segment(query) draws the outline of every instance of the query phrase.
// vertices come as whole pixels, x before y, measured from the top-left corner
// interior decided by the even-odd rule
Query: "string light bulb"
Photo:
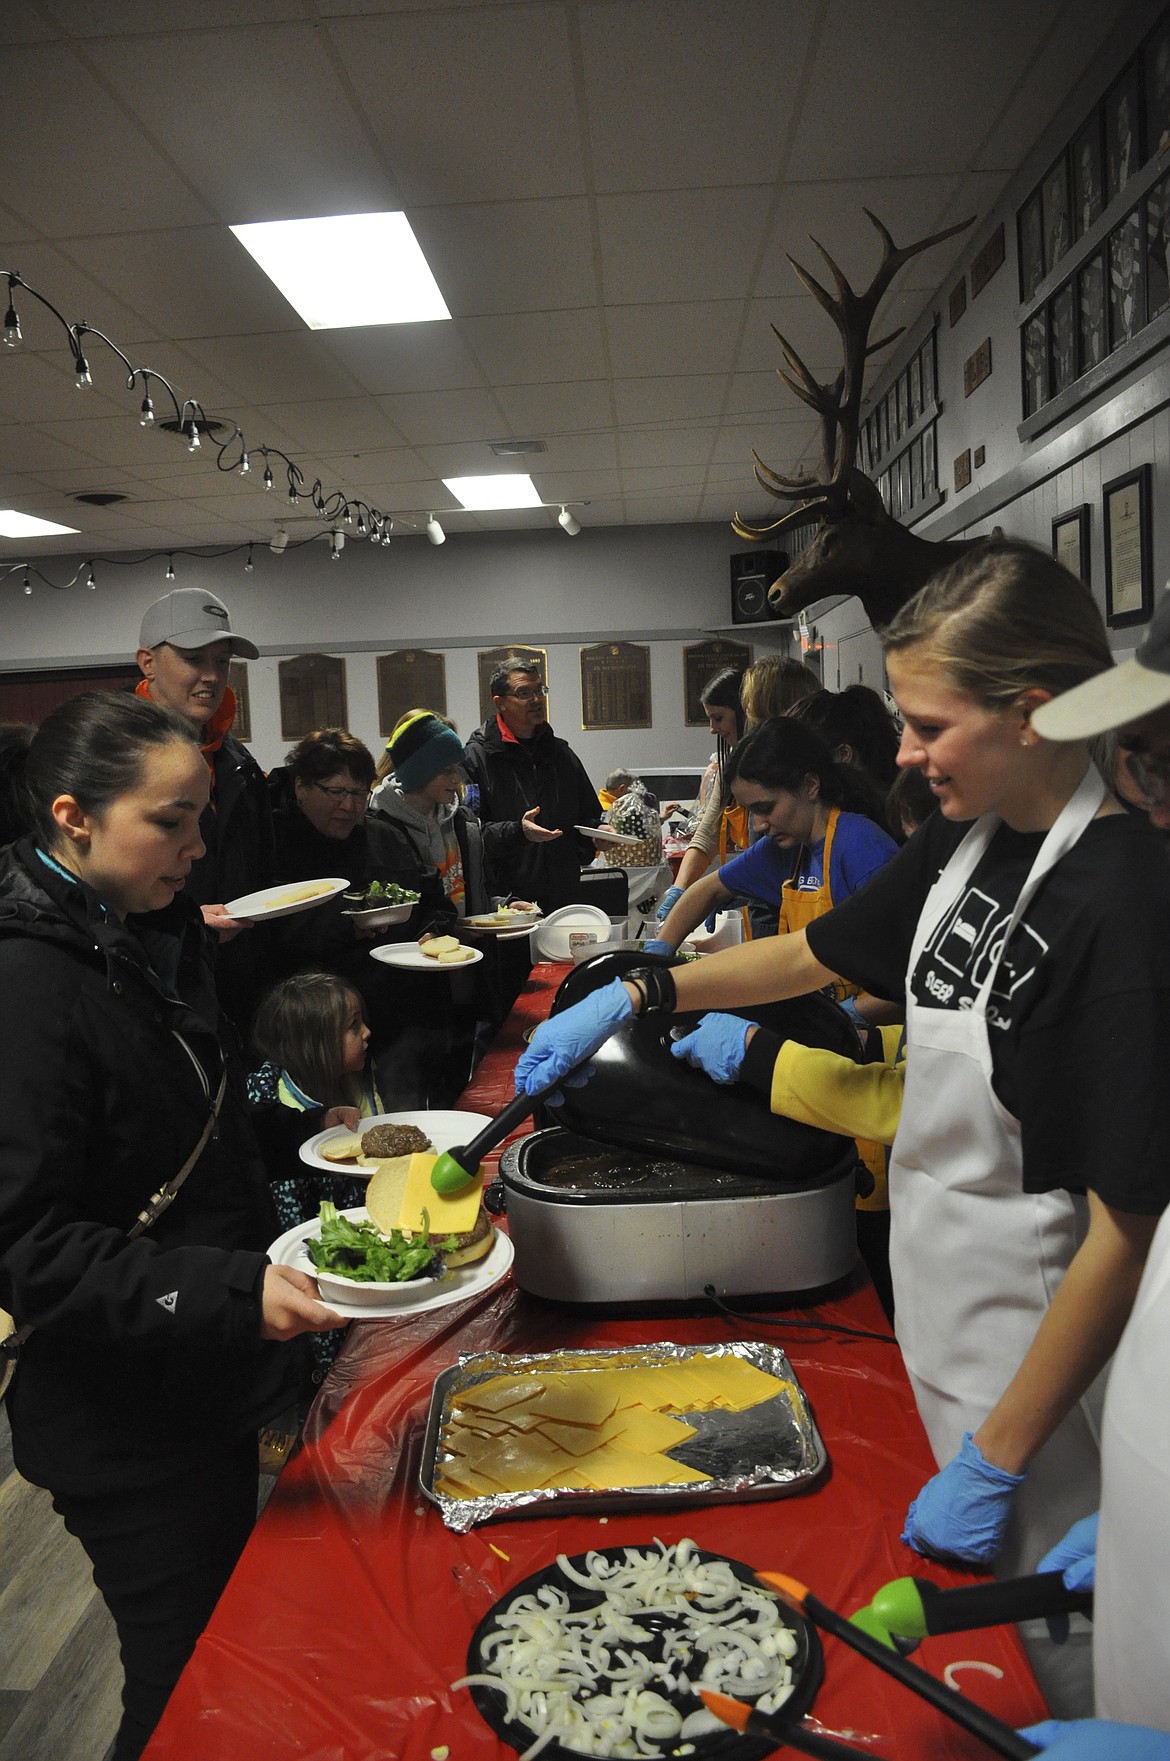
[[[299,505],[299,496],[295,487],[290,484],[288,495],[288,499],[289,505],[294,506]]]
[[[173,563],[173,556],[168,555],[168,564],[165,576],[166,581],[172,581],[176,578]]]
[[[191,454],[200,449],[201,443],[198,427],[195,419],[192,415],[188,420],[186,427],[188,439],[188,450]]]
[[[23,582],[23,592],[25,596],[31,596],[33,591],[30,572],[27,566],[26,567]]]
[[[93,384],[88,362],[84,354],[78,349],[75,362],[75,384],[78,390],[84,390]]]
[[[250,461],[248,453],[243,451],[238,469],[238,474],[243,477],[251,473],[251,469]]]
[[[272,471],[267,459],[267,454],[265,454],[265,468],[263,476],[263,486],[265,491],[271,491],[274,485],[274,480]]]
[[[253,545],[249,542],[244,568],[244,572],[248,574],[252,574],[254,569],[253,556]]]
[[[331,560],[338,561],[345,543],[344,533],[338,528],[334,528],[330,534]]]
[[[13,284],[10,276],[8,304],[4,320],[3,339],[6,346],[10,348],[20,347],[22,335],[18,316],[15,309],[13,298]]]
[[[87,580],[85,584],[87,589],[91,590],[95,590],[97,585],[96,578],[92,564],[91,562],[88,566]]]
[[[393,528],[393,522],[389,521],[385,524],[382,535],[381,541],[382,547],[388,547],[391,543],[391,536]]]
[[[144,427],[152,425],[155,419],[153,401],[147,392],[142,401],[140,416],[140,425]]]

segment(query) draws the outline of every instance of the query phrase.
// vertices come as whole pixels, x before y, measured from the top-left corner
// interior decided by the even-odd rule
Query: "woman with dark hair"
[[[710,731],[716,736],[715,774],[701,818],[681,861],[674,884],[666,891],[657,909],[658,921],[663,922],[675,904],[692,883],[703,877],[716,853],[722,862],[730,852],[745,848],[748,841],[746,818],[729,799],[726,781],[726,763],[746,730],[746,714],[739,696],[746,672],[729,666],[716,673],[703,688],[699,697],[707,716]]]
[[[897,756],[900,736],[898,727],[879,693],[862,684],[854,684],[840,692],[818,691],[798,702],[790,713],[813,728],[830,748],[837,763],[852,765],[867,777],[879,796],[884,796],[898,775]]]
[[[753,818],[764,834],[759,841],[690,887],[668,915],[658,938],[646,944],[649,952],[672,953],[709,914],[735,898],[748,898],[776,909],[780,934],[799,929],[857,890],[891,857],[896,846],[880,825],[857,809],[869,801],[847,769],[836,764],[827,746],[813,730],[790,715],[767,720],[738,743],[727,764],[727,781],[735,802]],[[857,987],[842,987],[838,998],[853,994]]]
[[[25,777],[28,751],[35,732],[32,726],[22,723],[0,724],[0,849],[30,830],[32,813]]]
[[[184,880],[203,849],[198,823],[209,794],[209,773],[188,725],[146,700],[105,692],[77,697],[50,713],[29,748],[27,779],[36,829],[0,855],[0,1016],[12,1025],[0,1064],[0,1302],[26,1331],[8,1400],[15,1464],[25,1478],[50,1490],[55,1507],[86,1550],[119,1632],[125,1681],[115,1761],[138,1757],[229,1575],[256,1516],[258,1428],[289,1406],[297,1383],[295,1356],[275,1342],[342,1324],[303,1273],[269,1264],[264,1250],[280,1228],[244,1111],[242,1086],[226,1059],[201,912],[183,894]],[[161,1201],[165,1181],[182,1190],[171,1209]]]

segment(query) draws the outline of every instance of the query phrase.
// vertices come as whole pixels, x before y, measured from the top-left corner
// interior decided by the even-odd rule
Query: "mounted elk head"
[[[901,327],[870,344],[869,331],[881,301],[898,271],[912,258],[974,224],[970,218],[907,247],[897,248],[883,222],[864,209],[882,241],[882,259],[868,288],[858,295],[820,243],[813,240],[833,279],[835,297],[792,258],[788,259],[801,281],[835,323],[843,341],[844,365],[831,387],[819,383],[786,339],[776,331],[788,367],[776,370],[790,390],[821,417],[822,469],[820,478],[784,476],[772,470],[754,453],[756,479],[773,497],[796,504],[776,522],[756,527],[736,515],[732,528],[744,539],[762,540],[815,519],[820,521],[815,539],[768,591],[773,608],[781,615],[791,615],[828,595],[858,596],[875,628],[881,629],[924,582],[969,547],[969,541],[935,543],[917,538],[887,512],[877,487],[856,466],[865,362],[903,333]]]

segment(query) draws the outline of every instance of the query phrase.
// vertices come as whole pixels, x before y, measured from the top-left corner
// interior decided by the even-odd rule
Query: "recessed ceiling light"
[[[312,330],[450,319],[449,311],[404,213],[400,211],[243,224],[230,229]]]
[[[24,538],[77,533],[79,529],[45,520],[9,509],[0,509],[0,537]]]
[[[443,480],[446,487],[466,509],[477,511],[538,507],[544,504],[528,474],[496,474],[484,476],[473,476]]]

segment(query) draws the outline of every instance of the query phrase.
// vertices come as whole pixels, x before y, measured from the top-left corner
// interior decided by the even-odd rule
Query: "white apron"
[[[1103,1432],[1103,1495],[1097,1559],[1094,1623],[1094,1679],[1097,1716],[1170,1729],[1170,1463],[1170,1211],[1166,1211],[1158,1226],[1131,1317],[1114,1359],[1105,1408]]]
[[[907,973],[907,1060],[904,1102],[889,1169],[891,1223],[890,1260],[896,1309],[896,1330],[925,1428],[940,1467],[956,1454],[965,1431],[975,1431],[997,1402],[1021,1363],[1087,1227],[1087,1202],[1064,1191],[1024,1193],[1019,1123],[994,1096],[987,1009],[1005,948],[1041,881],[1078,839],[1104,799],[1104,785],[1092,767],[1045,838],[1002,935],[986,947],[975,968],[980,985],[969,1009],[926,1008],[913,1001],[909,983],[935,930],[961,898],[1000,821],[993,813],[977,820],[930,891],[917,925]],[[1073,1522],[1095,1508],[1098,1495],[1098,1396],[1095,1386],[1038,1454],[1015,1500],[997,1576],[1028,1572]],[[947,932],[968,942],[979,935],[980,896],[973,894],[969,908]],[[927,971],[939,992],[948,979],[945,957]]]

